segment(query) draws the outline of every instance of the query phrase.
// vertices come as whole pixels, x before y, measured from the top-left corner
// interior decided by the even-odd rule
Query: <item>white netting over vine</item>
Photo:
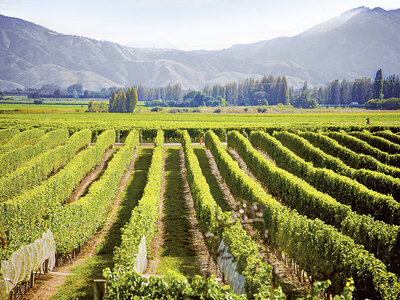
[[[147,267],[147,258],[146,239],[144,235],[143,235],[139,246],[138,253],[135,259],[135,264],[134,268],[137,273],[142,274]]]
[[[233,256],[228,252],[228,248],[222,239],[218,249],[219,256],[217,260],[219,268],[223,272],[225,280],[233,290],[236,294],[240,295],[245,293],[245,277],[237,272],[237,263],[233,261]]]
[[[14,286],[21,281],[29,279],[32,272],[40,269],[45,261],[48,260],[48,269],[51,270],[55,267],[55,241],[52,233],[49,229],[47,232],[43,233],[42,237],[33,243],[23,246],[15,252],[13,254],[8,260],[1,263],[0,290],[0,298],[4,296],[4,291],[7,296]]]

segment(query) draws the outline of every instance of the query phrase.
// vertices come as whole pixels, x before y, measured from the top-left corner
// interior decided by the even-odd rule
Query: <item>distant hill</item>
[[[163,39],[152,39],[154,40],[142,41],[136,41],[128,43],[126,46],[134,48],[154,49],[172,49],[179,50],[179,48],[167,40]]]
[[[103,87],[143,84],[147,86],[164,86],[171,83],[181,83],[184,88],[198,88],[207,84],[226,83],[252,77],[258,78],[264,75],[286,75],[290,83],[299,86],[306,80],[312,85],[319,85],[335,79],[352,78],[366,76],[373,76],[377,69],[383,68],[385,74],[400,73],[400,9],[388,11],[378,8],[372,9],[361,7],[349,11],[293,37],[283,37],[250,44],[238,45],[219,51],[185,51],[174,49],[147,49],[133,48],[110,42],[96,40],[79,36],[61,34],[24,20],[0,15],[0,89],[20,87],[40,87],[46,83],[53,83],[64,88],[75,83],[82,83],[85,89],[97,90]]]

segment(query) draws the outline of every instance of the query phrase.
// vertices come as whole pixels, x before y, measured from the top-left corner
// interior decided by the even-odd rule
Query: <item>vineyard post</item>
[[[94,300],[99,300],[103,298],[106,292],[106,287],[107,281],[103,279],[95,279],[93,282],[93,288],[94,296]]]

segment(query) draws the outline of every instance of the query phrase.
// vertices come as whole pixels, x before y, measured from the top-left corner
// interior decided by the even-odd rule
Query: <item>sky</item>
[[[164,39],[181,49],[186,50],[202,49],[213,50],[227,48],[235,44],[245,44],[275,38],[281,36],[293,36],[313,26],[337,16],[346,11],[361,6],[373,8],[378,6],[387,10],[400,8],[400,0],[369,0],[365,1],[355,0],[214,0],[73,0],[66,1],[54,0],[0,0],[0,14],[25,19],[61,33],[85,36],[96,39],[116,42],[124,45],[131,42]]]

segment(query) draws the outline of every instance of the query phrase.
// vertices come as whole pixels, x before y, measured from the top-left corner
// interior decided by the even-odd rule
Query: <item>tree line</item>
[[[345,79],[341,81],[337,80],[330,82],[325,86],[312,88],[311,98],[315,98],[319,104],[334,105],[347,105],[353,102],[358,102],[358,104],[363,105],[368,101],[372,99],[379,99],[400,98],[400,80],[399,75],[391,75],[385,78],[384,79],[382,69],[379,69],[376,74],[375,79],[367,78],[360,78],[353,81]]]
[[[355,103],[359,105],[364,105],[371,99],[379,99],[400,98],[400,82],[399,75],[391,75],[384,78],[381,68],[376,74],[375,79],[365,77],[352,80],[334,80],[323,86],[310,88],[307,82],[299,89],[289,86],[286,76],[264,76],[259,79],[249,78],[239,82],[206,86],[199,90],[183,90],[181,84],[172,84],[162,87],[146,87],[142,84],[133,86],[137,94],[138,99],[148,106],[190,107],[207,106],[234,106],[238,105],[247,106],[290,104],[296,107],[311,108],[315,107],[319,104],[329,106],[343,106]],[[74,84],[64,89],[52,84],[46,84],[38,89],[31,88],[26,91],[29,98],[38,98],[42,97],[57,98],[69,97],[80,98],[97,98],[110,99],[110,111],[131,110],[131,106],[127,106],[121,103],[126,101],[120,92],[122,88],[116,87],[104,88],[99,91],[92,91],[84,90],[82,84]],[[8,94],[24,92],[21,90],[14,90],[6,93]]]

